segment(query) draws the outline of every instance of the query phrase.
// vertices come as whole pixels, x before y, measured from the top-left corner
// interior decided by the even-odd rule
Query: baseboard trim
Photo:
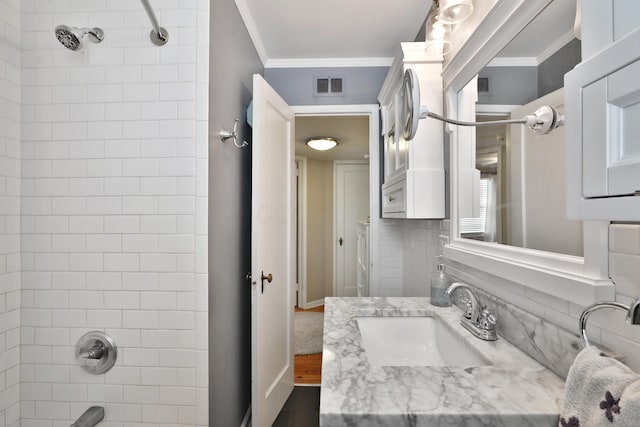
[[[294,386],[297,387],[319,387],[322,385],[319,383],[315,384],[301,383],[294,383]]]
[[[250,404],[247,410],[243,419],[240,427],[251,427],[251,410],[252,408]]]
[[[319,306],[324,305],[324,298],[321,299],[309,302],[305,304],[307,310],[308,309],[314,308]]]

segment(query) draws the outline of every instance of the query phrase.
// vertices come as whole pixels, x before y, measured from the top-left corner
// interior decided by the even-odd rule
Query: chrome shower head
[[[73,51],[77,51],[81,49],[83,45],[83,39],[85,35],[89,34],[89,40],[95,43],[100,43],[104,38],[104,32],[99,28],[81,28],[71,27],[64,25],[60,25],[55,28],[55,34],[59,42],[65,47]]]

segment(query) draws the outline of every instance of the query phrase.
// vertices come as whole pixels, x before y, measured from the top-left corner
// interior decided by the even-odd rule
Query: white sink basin
[[[466,342],[466,339],[450,327],[438,317],[356,317],[367,358],[372,367],[393,366],[439,366],[468,367],[487,366],[492,364],[484,356]]]

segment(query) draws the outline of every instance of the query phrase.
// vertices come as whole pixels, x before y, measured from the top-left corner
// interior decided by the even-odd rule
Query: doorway
[[[355,277],[357,269],[355,222],[368,220],[370,214],[369,197],[370,174],[368,165],[370,156],[370,118],[365,115],[326,115],[296,116],[295,130],[295,142],[297,177],[297,287],[298,291],[297,306],[303,309],[308,309],[322,305],[325,297],[350,295],[350,289],[355,297]],[[304,142],[314,136],[328,136],[338,139],[338,145],[331,150],[319,151],[311,149]]]
[[[316,118],[320,121],[312,136],[325,135],[336,129],[336,121],[345,121],[354,117],[361,121],[360,151],[348,158],[353,163],[372,163],[367,173],[368,188],[364,190],[368,203],[368,212],[361,215],[365,220],[368,215],[372,217],[371,241],[377,238],[377,223],[379,200],[378,191],[370,191],[379,185],[378,158],[379,132],[378,105],[328,105],[326,106],[306,106],[292,107],[296,115],[296,147],[301,149],[297,151],[296,162],[299,167],[297,181],[303,189],[310,182],[322,182],[321,189],[325,190],[324,205],[311,209],[309,203],[298,203],[298,247],[308,248],[309,230],[312,226],[306,221],[321,211],[326,212],[322,218],[323,222],[320,226],[314,225],[314,230],[323,229],[326,241],[321,250],[315,245],[316,253],[320,251],[321,255],[298,257],[298,306],[295,311],[323,311],[324,297],[334,295],[334,250],[338,240],[335,236],[335,223],[334,162],[346,161],[336,157],[327,157],[314,160],[318,155],[305,150],[312,150],[305,146],[304,137],[298,132],[301,128],[299,119]],[[322,354],[313,355],[295,356],[294,378],[296,384],[320,385]],[[328,278],[320,288],[322,295],[307,292],[306,281],[309,277],[308,259],[324,259],[324,275]],[[309,163],[328,161],[323,173],[309,173]],[[328,136],[338,137],[342,149],[349,149],[348,139],[339,133]],[[372,283],[377,282],[372,271]],[[301,201],[305,194],[297,196]]]

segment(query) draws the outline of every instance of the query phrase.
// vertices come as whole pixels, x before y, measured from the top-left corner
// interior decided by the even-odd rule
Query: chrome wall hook
[[[237,128],[240,120],[235,118],[234,123],[233,130],[232,132],[221,130],[218,134],[222,142],[224,142],[229,139],[233,139],[234,145],[238,148],[242,148],[247,146],[249,144],[244,140],[240,145],[237,140]]]

